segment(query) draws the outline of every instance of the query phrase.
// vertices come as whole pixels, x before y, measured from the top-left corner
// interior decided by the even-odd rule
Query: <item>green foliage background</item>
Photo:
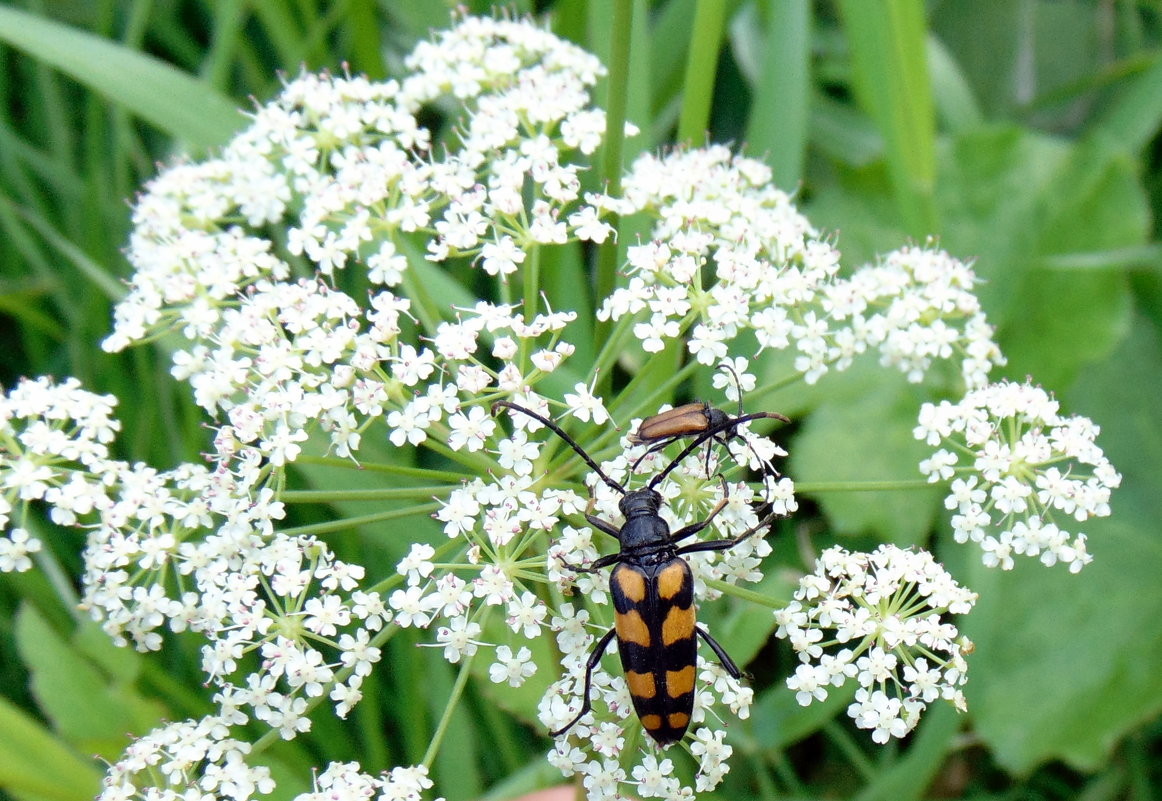
[[[736,724],[734,770],[717,795],[728,797],[1152,798],[1159,794],[1162,692],[1162,413],[1162,263],[1157,210],[1162,200],[1162,10],[1156,2],[1041,0],[750,0],[566,1],[511,4],[515,13],[548,13],[553,30],[608,59],[625,14],[633,13],[629,62],[613,72],[641,136],[626,141],[626,158],[679,141],[729,141],[766,160],[819,226],[837,231],[848,266],[933,233],[952,254],[976,260],[981,296],[1017,381],[1029,375],[1104,429],[1099,442],[1125,477],[1111,517],[1086,526],[1095,562],[1079,576],[1026,564],[1005,575],[980,568],[975,553],[934,543],[959,579],[982,595],[966,629],[974,641],[967,717],[936,709],[904,747],[878,748],[834,717],[844,699],[803,711],[780,683],[787,657],[762,643],[770,616],[735,607],[722,612],[723,641],[751,661],[761,692],[751,720]],[[196,458],[208,439],[198,410],[169,376],[164,346],[111,356],[98,349],[127,273],[128,202],[161,161],[204,154],[246,122],[234,109],[274,95],[282,72],[344,68],[381,78],[395,72],[415,41],[449,22],[449,5],[425,0],[157,0],[145,2],[39,0],[0,6],[0,384],[11,385],[20,375],[78,376],[89,388],[121,398],[123,457],[165,466]],[[112,647],[79,611],[60,602],[71,593],[69,577],[29,573],[0,582],[0,790],[21,801],[73,801],[94,795],[102,772],[92,754],[110,759],[160,720],[205,714],[194,639],[147,658]],[[912,479],[923,452],[909,435],[923,390],[860,368],[768,400],[798,420],[789,472],[797,481]],[[356,713],[345,725],[318,714],[314,734],[269,751],[283,798],[310,785],[307,765],[357,755],[368,770],[419,760],[453,677],[446,663],[398,636]],[[502,698],[481,684],[457,718],[433,774],[448,800],[507,796],[554,779],[542,756],[548,742],[527,717],[536,695]],[[860,548],[875,540],[917,541],[946,528],[937,494],[819,493],[814,513],[795,524]],[[78,541],[45,531],[66,567],[77,568]],[[395,542],[361,557],[388,570],[402,546]]]

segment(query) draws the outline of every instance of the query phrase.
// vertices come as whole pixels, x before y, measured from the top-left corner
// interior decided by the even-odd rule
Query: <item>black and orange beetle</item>
[[[582,709],[568,724],[550,733],[553,737],[564,733],[589,712],[592,674],[613,637],[617,636],[620,657],[635,709],[641,723],[653,739],[664,746],[681,740],[693,713],[698,635],[709,645],[731,677],[739,680],[743,674],[725,651],[696,620],[691,569],[682,556],[692,552],[727,550],[769,525],[776,515],[772,514],[735,538],[699,542],[683,546],[677,544],[705,528],[728,502],[725,496],[705,519],[672,532],[660,513],[663,497],[654,487],[703,443],[738,422],[731,417],[721,428],[710,426],[643,487],[631,491],[607,476],[585,451],[554,422],[529,409],[507,401],[499,401],[492,406],[493,415],[502,406],[538,420],[571,446],[604,483],[623,495],[618,505],[626,521],[619,527],[592,514],[593,499],[585,517],[593,527],[619,540],[619,552],[599,558],[583,572],[591,572],[616,564],[610,578],[610,591],[615,607],[615,626],[595,644],[586,664]]]

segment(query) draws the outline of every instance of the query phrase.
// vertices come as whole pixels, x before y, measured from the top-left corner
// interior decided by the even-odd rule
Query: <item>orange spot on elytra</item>
[[[662,631],[663,645],[668,646],[674,643],[694,636],[695,620],[695,611],[693,605],[684,608],[672,607],[663,622]],[[620,637],[620,624],[618,629]]]
[[[682,561],[675,561],[660,572],[657,578],[658,591],[661,598],[666,599],[671,599],[687,585],[689,567]]]
[[[646,585],[645,578],[638,570],[622,565],[612,574],[612,579],[617,588],[631,601],[635,603],[642,601],[646,594]]]
[[[619,642],[633,643],[645,647],[649,647],[651,641],[648,627],[640,614],[637,610],[631,610],[625,613],[618,613],[615,618],[615,626]],[[691,621],[694,619],[691,614]]]
[[[670,697],[675,698],[679,697],[693,690],[695,677],[695,666],[692,664],[678,671],[666,671],[666,687],[667,693]]]

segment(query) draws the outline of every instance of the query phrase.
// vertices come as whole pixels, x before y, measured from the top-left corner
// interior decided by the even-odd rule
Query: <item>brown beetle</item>
[[[703,437],[707,442],[707,473],[709,473],[710,446],[717,441],[729,450],[729,440],[740,437],[737,426],[758,419],[775,419],[785,422],[791,422],[784,415],[772,412],[743,413],[741,383],[732,367],[724,363],[719,367],[731,373],[739,389],[739,407],[737,416],[733,417],[727,412],[712,407],[705,401],[689,403],[645,418],[628,438],[631,445],[651,445],[634,463],[633,470],[646,457],[680,439],[692,437]],[[707,432],[715,432],[706,437]]]

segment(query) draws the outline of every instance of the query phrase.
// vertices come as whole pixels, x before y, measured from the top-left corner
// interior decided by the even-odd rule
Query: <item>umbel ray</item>
[[[725,479],[723,497],[706,518],[672,532],[660,513],[663,500],[656,487],[672,470],[706,442],[739,422],[734,417],[699,434],[676,458],[644,486],[631,490],[607,476],[590,456],[553,421],[529,409],[508,401],[499,401],[492,406],[494,416],[502,406],[541,422],[569,445],[607,486],[622,494],[618,506],[625,519],[620,527],[592,514],[593,498],[585,516],[591,526],[617,539],[619,552],[598,558],[590,567],[579,569],[587,573],[614,565],[610,578],[610,592],[615,608],[615,625],[595,645],[587,661],[581,711],[564,726],[550,733],[554,736],[562,735],[590,711],[592,675],[612,639],[616,636],[621,662],[637,716],[650,736],[662,746],[679,741],[686,732],[693,711],[697,655],[697,637],[701,637],[713,651],[729,675],[739,681],[743,673],[725,651],[696,620],[693,573],[683,556],[688,553],[727,550],[767,527],[777,515],[771,513],[754,526],[732,538],[679,544],[707,527],[727,504]]]

